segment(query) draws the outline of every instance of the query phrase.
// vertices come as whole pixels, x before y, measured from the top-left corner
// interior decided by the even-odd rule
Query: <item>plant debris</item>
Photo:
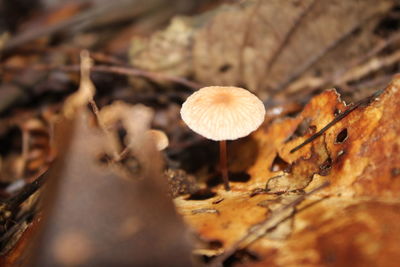
[[[38,0],[0,2],[0,266],[324,266],[396,266],[399,260],[400,180],[400,125],[396,122],[400,106],[399,46],[400,42],[400,4],[396,0],[366,1],[269,0],[141,1],[117,0],[109,3],[93,0],[74,2]],[[247,89],[261,99],[260,127],[249,135],[234,141],[223,141],[222,150],[227,152],[222,170],[218,163],[218,145],[192,132],[181,119],[180,110],[186,99],[204,85],[231,90],[236,86]],[[231,126],[237,130],[244,120],[238,120]],[[211,117],[217,111],[205,106]],[[195,108],[193,117],[202,115]]]
[[[252,137],[258,145],[260,151],[255,162],[247,171],[252,178],[245,184],[232,182],[232,192],[228,194],[218,187],[215,198],[194,202],[179,197],[176,201],[176,205],[188,224],[195,228],[203,240],[220,240],[224,250],[222,258],[216,258],[222,263],[230,255],[239,248],[237,244],[243,240],[266,218],[273,220],[284,220],[273,213],[277,206],[283,208],[289,199],[297,196],[304,198],[304,192],[316,190],[321,183],[330,182],[329,186],[317,192],[302,203],[293,204],[295,211],[289,209],[284,215],[285,220],[271,233],[265,228],[259,233],[260,240],[240,248],[245,248],[258,255],[257,264],[288,265],[295,266],[307,261],[310,265],[327,264],[331,261],[336,265],[349,259],[345,249],[333,249],[329,252],[324,249],[330,247],[351,246],[352,253],[358,253],[360,259],[381,264],[388,264],[399,255],[393,252],[397,249],[386,245],[398,242],[398,234],[385,235],[385,224],[380,224],[381,218],[374,218],[376,204],[383,207],[382,216],[394,219],[397,215],[398,204],[395,200],[398,196],[398,184],[393,176],[393,170],[400,162],[396,150],[400,128],[396,127],[388,118],[393,118],[398,111],[399,104],[400,80],[396,77],[380,96],[369,99],[368,104],[360,106],[338,120],[334,110],[339,110],[342,115],[349,108],[334,90],[326,91],[312,99],[298,116],[268,124],[254,133]],[[318,130],[331,126],[303,147],[292,153],[293,148],[314,136],[311,131],[288,142],[287,139],[305,118]],[[211,205],[219,197],[223,197],[224,201],[218,204],[219,216],[213,219],[206,214],[196,217],[187,213],[187,209],[200,209]],[[289,171],[275,171],[268,168],[272,163],[277,152],[285,162],[290,164]],[[376,245],[374,251],[367,248],[373,243],[354,240],[355,236],[364,234]],[[262,184],[266,184],[266,194],[249,194],[252,189],[257,190]],[[324,239],[325,234],[337,232],[340,238]],[[340,142],[336,141],[343,133],[343,129],[347,129],[346,137]],[[319,171],[327,166],[329,161],[329,172],[321,174]],[[390,229],[398,233],[399,228],[391,224]],[[342,227],[348,231],[348,235],[340,234]],[[380,258],[381,254],[391,255],[386,259]],[[274,250],[274,259],[268,256]],[[369,232],[372,226],[376,235]],[[385,153],[375,153],[377,148]],[[323,249],[320,242],[321,237],[324,241]],[[368,216],[368,220],[362,220],[363,216]],[[314,252],[307,254],[308,249]],[[325,253],[333,253],[331,257]],[[279,241],[275,240],[279,236]]]

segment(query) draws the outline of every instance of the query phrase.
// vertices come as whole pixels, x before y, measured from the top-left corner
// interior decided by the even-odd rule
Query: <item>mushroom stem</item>
[[[220,167],[223,179],[225,190],[228,191],[230,190],[228,172],[227,159],[227,155],[226,140],[222,140],[219,144],[220,144]]]

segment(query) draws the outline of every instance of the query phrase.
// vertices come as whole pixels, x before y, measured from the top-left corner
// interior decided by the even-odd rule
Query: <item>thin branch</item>
[[[134,76],[139,76],[147,78],[153,80],[161,80],[173,82],[180,84],[193,89],[198,89],[202,87],[202,85],[192,81],[186,79],[182,77],[169,75],[160,73],[142,70],[134,68],[130,68],[115,66],[110,66],[100,65],[92,67],[92,71],[97,72],[106,72],[119,74],[123,75]]]
[[[165,81],[172,82],[183,85],[191,89],[196,90],[202,87],[202,85],[198,83],[194,82],[182,77],[176,76],[155,72],[143,70],[135,68],[120,66],[98,65],[92,67],[90,71],[95,72],[112,73],[121,75],[143,77],[151,80],[158,81]],[[33,70],[48,71],[56,70],[68,72],[80,72],[80,66],[78,65],[51,66],[47,65],[33,65],[28,67]],[[21,70],[21,68],[2,66],[3,71],[8,70]]]
[[[25,185],[23,189],[14,197],[10,199],[5,202],[5,210],[8,211],[13,211],[16,209],[42,186],[45,182],[45,174],[47,170],[43,170],[38,176],[32,183]]]
[[[357,80],[369,74],[385,67],[391,66],[392,65],[400,61],[400,50],[397,50],[396,52],[392,54],[385,57],[378,58],[374,58],[362,65],[356,67],[350,70],[339,77],[335,83],[336,84],[343,84],[351,80]]]
[[[377,55],[389,46],[399,41],[400,41],[400,33],[396,33],[387,38],[386,40],[386,38],[382,40],[373,48],[368,52],[351,64],[349,69],[352,67],[356,67],[356,66],[361,64],[372,58]],[[340,72],[339,75],[341,74]]]
[[[384,89],[381,89],[376,92],[372,95],[368,97],[361,100],[355,104],[351,106],[346,110],[342,113],[337,116],[329,123],[319,131],[307,139],[302,143],[291,150],[290,149],[290,153],[293,153],[297,151],[306,145],[310,143],[319,137],[335,124],[344,118],[348,115],[353,111],[362,106],[368,105],[370,103],[384,91]]]

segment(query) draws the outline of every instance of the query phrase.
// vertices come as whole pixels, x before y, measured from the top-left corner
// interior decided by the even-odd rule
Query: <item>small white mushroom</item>
[[[264,120],[265,114],[265,107],[261,100],[256,96],[245,89],[234,87],[211,86],[202,88],[191,95],[187,99],[183,104],[181,110],[181,116],[185,123],[195,132],[211,140],[220,141],[220,153],[221,169],[226,190],[230,190],[226,156],[226,140],[234,140],[246,136],[257,129],[261,125]]]

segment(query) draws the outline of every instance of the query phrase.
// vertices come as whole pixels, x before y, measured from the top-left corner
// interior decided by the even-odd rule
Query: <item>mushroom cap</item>
[[[169,143],[168,137],[167,136],[163,131],[159,130],[151,129],[152,130],[148,130],[147,132],[151,137],[155,144],[158,151],[161,151],[168,147]]]
[[[185,123],[195,132],[209,139],[217,141],[226,140],[234,140],[246,136],[258,128],[264,120],[265,114],[265,108],[263,102],[256,96],[245,89],[234,87],[211,86],[202,88],[191,95],[187,99],[183,104],[181,110],[181,116]]]

